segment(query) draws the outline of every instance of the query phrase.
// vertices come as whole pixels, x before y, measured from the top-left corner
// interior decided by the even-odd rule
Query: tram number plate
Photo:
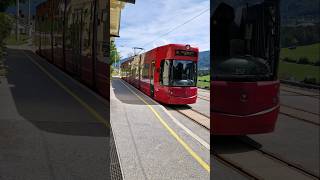
[[[176,50],[175,52],[176,56],[187,56],[196,57],[197,55],[198,54],[194,51],[179,50]]]

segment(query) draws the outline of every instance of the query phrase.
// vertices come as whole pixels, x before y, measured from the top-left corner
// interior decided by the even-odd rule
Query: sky
[[[36,6],[41,3],[45,1],[46,0],[32,0],[30,1],[31,5],[31,14],[34,15],[36,10]],[[26,3],[20,3],[20,9],[22,10],[23,14],[27,15],[28,13],[28,1],[26,1]],[[16,7],[14,6],[10,6],[12,7],[8,7],[6,11],[7,13],[14,14],[16,13]]]
[[[209,0],[163,0],[159,1],[151,0],[136,0],[136,4],[127,4],[123,10],[122,9],[120,31],[120,38],[116,38],[116,44],[122,58],[126,58],[129,53],[133,53],[133,47],[142,47],[147,51],[159,46],[171,43],[182,44],[189,44],[192,46],[198,47],[200,51],[205,51],[210,49],[210,34],[209,30],[210,26],[210,20]],[[173,31],[166,35],[169,31]],[[179,29],[175,27],[180,26]]]

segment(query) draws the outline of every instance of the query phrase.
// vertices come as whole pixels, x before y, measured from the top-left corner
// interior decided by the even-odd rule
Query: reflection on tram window
[[[172,85],[175,86],[195,86],[197,73],[196,72],[196,63],[192,62],[194,61],[173,60],[173,68],[172,73],[173,71]]]
[[[277,57],[278,50],[276,50],[277,46],[278,36],[276,36],[277,27],[275,19],[277,15],[275,9],[274,4],[266,1],[262,2],[254,1],[242,5],[234,2],[225,1],[221,3],[218,3],[213,14],[211,23],[212,25],[213,36],[213,46],[215,59],[212,64],[213,65],[212,78],[217,80],[230,79],[238,79],[251,81],[266,80],[271,80],[275,78],[276,61],[273,59]]]
[[[192,61],[182,60],[163,60],[160,65],[161,69],[160,76],[160,81],[161,85],[176,86],[196,86],[197,71],[197,67],[196,63]]]

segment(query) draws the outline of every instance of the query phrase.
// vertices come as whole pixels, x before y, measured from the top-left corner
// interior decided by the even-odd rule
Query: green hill
[[[199,70],[209,70],[210,68],[210,51],[202,51],[204,52],[200,52],[199,55],[199,59],[198,66]]]

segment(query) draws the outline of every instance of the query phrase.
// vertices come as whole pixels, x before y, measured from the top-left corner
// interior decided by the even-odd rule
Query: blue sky
[[[210,26],[209,17],[210,19],[209,0],[163,0],[159,1],[151,0],[136,0],[136,4],[127,4],[122,12],[121,19],[120,38],[116,38],[116,44],[120,53],[123,58],[127,57],[128,54],[133,52],[132,47],[143,47],[147,51],[158,46],[170,43],[189,44],[198,47],[200,51],[205,51],[210,49],[210,34],[209,30]],[[198,17],[168,34],[160,38],[160,36],[200,14],[201,12],[205,12]]]

